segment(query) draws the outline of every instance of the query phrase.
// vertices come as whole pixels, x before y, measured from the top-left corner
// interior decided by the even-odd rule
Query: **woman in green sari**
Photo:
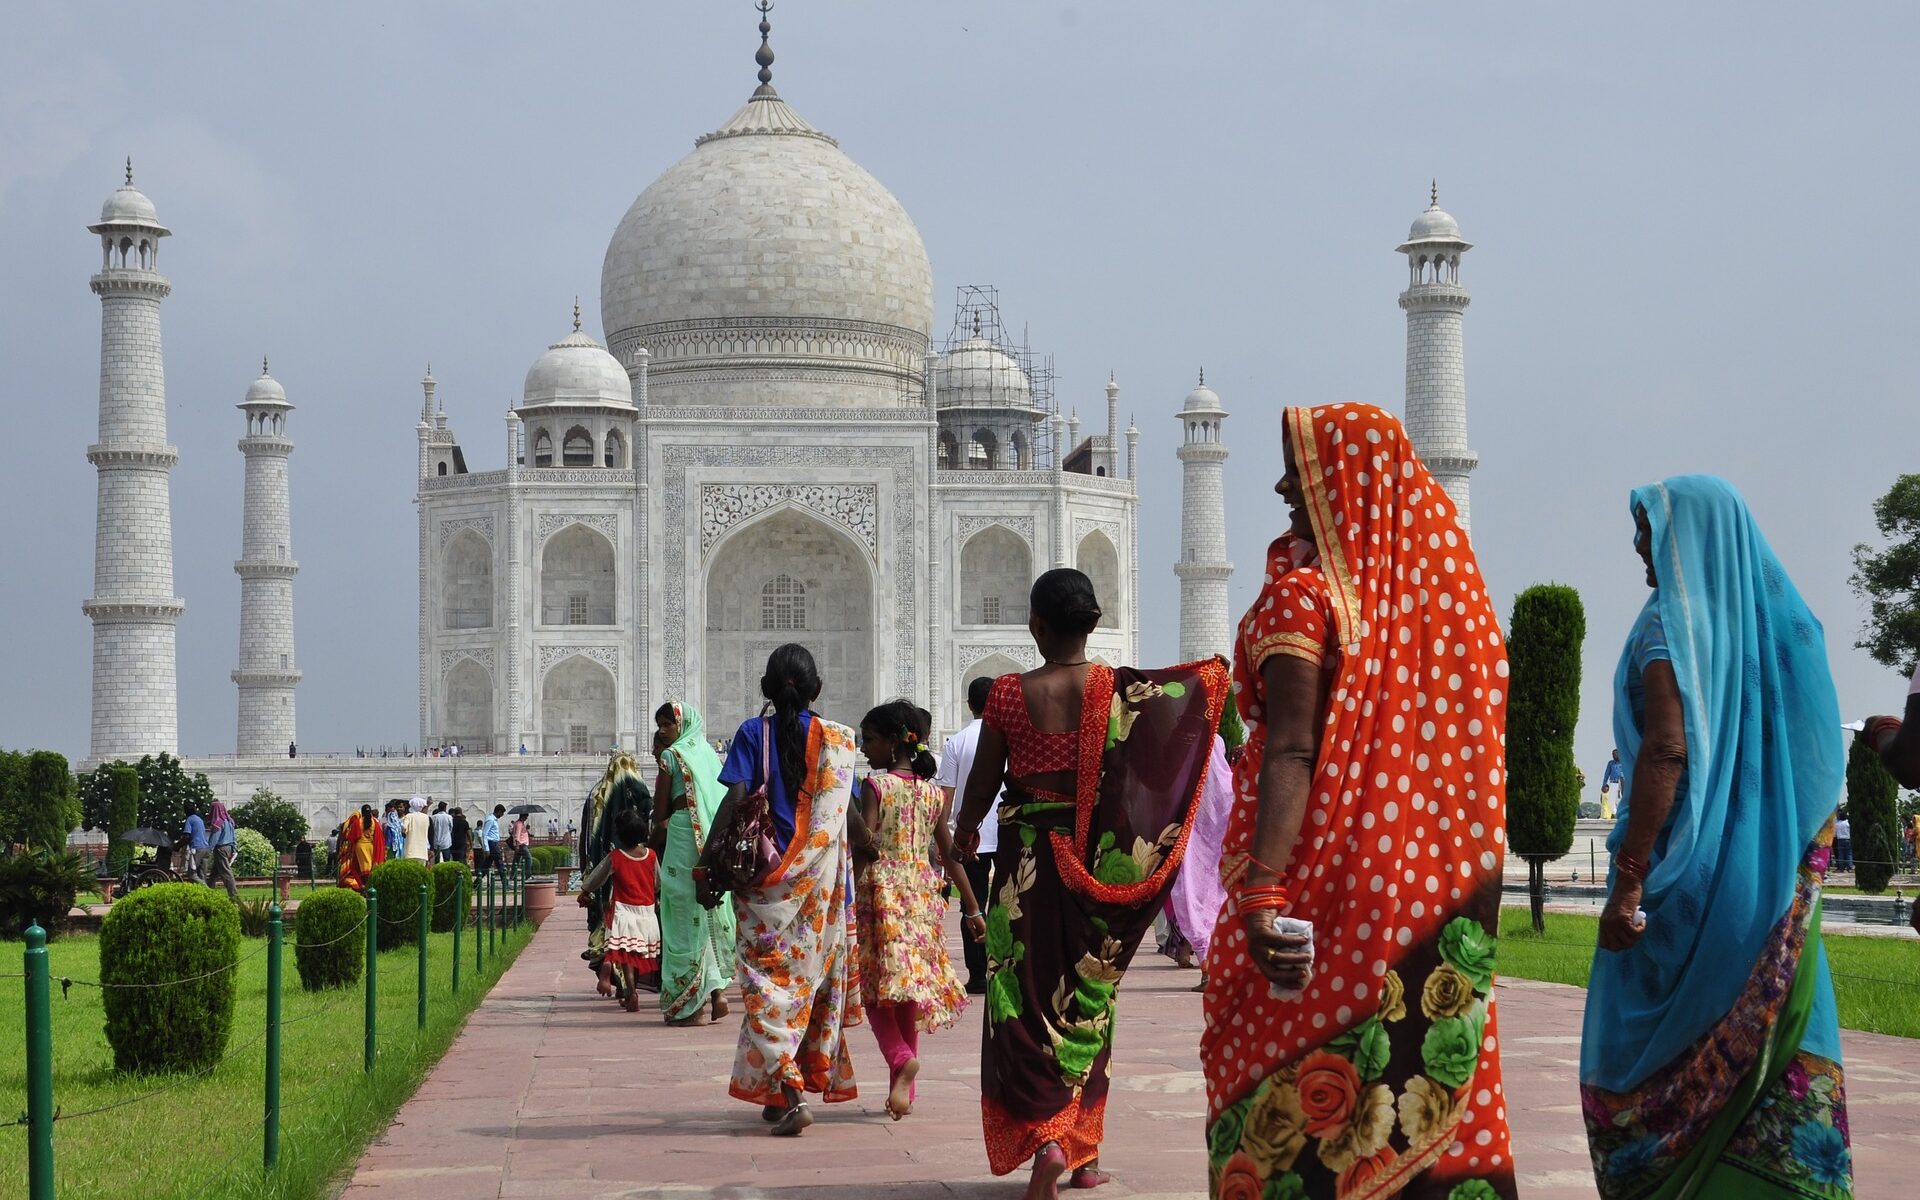
[[[715,814],[727,789],[719,782],[721,762],[705,738],[703,718],[691,705],[669,702],[656,711],[656,756],[661,766],[655,791],[669,819],[655,824],[655,849],[662,859],[658,906],[662,932],[662,968],[661,1005],[669,1024],[696,1025],[724,1017],[729,1012],[723,993],[734,974],[735,920],[731,904],[706,909],[696,899],[692,870],[702,854]]]

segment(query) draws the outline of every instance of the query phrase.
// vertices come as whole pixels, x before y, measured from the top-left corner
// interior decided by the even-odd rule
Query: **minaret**
[[[1405,427],[1415,448],[1434,477],[1454,501],[1463,530],[1470,532],[1470,474],[1480,463],[1467,441],[1467,415],[1462,326],[1470,295],[1459,283],[1460,258],[1472,245],[1461,239],[1457,222],[1437,205],[1437,181],[1430,195],[1430,207],[1414,220],[1407,241],[1396,248],[1409,259],[1410,283],[1398,302],[1407,315],[1405,386]]]
[[[290,553],[290,501],[288,460],[294,446],[286,432],[287,414],[293,411],[280,384],[272,378],[263,357],[261,376],[252,383],[239,407],[246,416],[246,435],[237,443],[246,460],[242,520],[242,557],[233,564],[241,580],[239,666],[230,676],[238,687],[238,728],[236,750],[239,755],[278,755],[287,751],[296,738],[295,689],[301,677],[294,658],[293,579],[299,568]]]
[[[130,159],[124,184],[106,199],[99,222],[88,227],[101,241],[104,261],[90,285],[102,302],[98,440],[86,453],[98,477],[93,595],[82,607],[94,624],[90,758],[99,761],[178,751],[176,635],[184,604],[174,593],[169,476],[179,454],[167,441],[160,307],[171,285],[156,269],[160,240],[169,235],[148,198],[133,187]]]
[[[1181,582],[1180,609],[1180,660],[1192,661],[1233,651],[1228,606],[1228,584],[1234,567],[1227,559],[1223,474],[1228,452],[1223,435],[1225,412],[1216,393],[1205,385],[1203,370],[1197,387],[1188,394],[1178,418],[1183,422],[1184,439],[1177,453],[1183,465],[1181,556],[1174,569]]]

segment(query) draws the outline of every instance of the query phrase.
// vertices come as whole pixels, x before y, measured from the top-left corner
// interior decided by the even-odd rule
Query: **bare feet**
[[[764,1121],[771,1124],[779,1121],[787,1111],[784,1105],[768,1105],[763,1107],[761,1116]]]
[[[710,1009],[712,1019],[717,1021],[729,1015],[730,1008],[721,991],[717,990],[712,993]]]
[[[611,998],[614,994],[614,989],[612,984],[603,973],[599,978],[597,984],[597,989],[599,996]]]
[[[919,1059],[909,1059],[895,1075],[885,1105],[886,1110],[892,1119],[898,1121],[912,1112],[913,1082],[920,1068]]]
[[[1048,1143],[1036,1155],[1024,1200],[1058,1200],[1058,1181],[1067,1170],[1067,1160],[1061,1148],[1056,1143]]]
[[[686,1017],[677,1019],[668,1020],[667,1024],[674,1027],[687,1027],[702,1026],[708,1022],[708,1014],[705,1010],[701,1009]]]
[[[1112,1176],[1100,1169],[1097,1159],[1073,1171],[1069,1187],[1076,1189],[1088,1189],[1095,1188],[1110,1181]]]
[[[640,1007],[638,994],[636,990],[629,988],[623,1000],[623,1008],[630,1013],[637,1013]]]

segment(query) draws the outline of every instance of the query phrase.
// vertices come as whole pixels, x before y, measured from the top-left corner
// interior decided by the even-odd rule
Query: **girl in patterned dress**
[[[648,846],[649,822],[641,812],[631,809],[619,813],[614,829],[620,847],[601,859],[583,882],[579,902],[583,908],[603,885],[612,882],[612,900],[604,917],[605,953],[600,965],[601,995],[611,995],[614,989],[609,973],[618,971],[623,979],[623,1005],[629,1013],[639,1011],[637,988],[657,992],[660,985],[661,932],[656,908],[658,893],[658,859]]]
[[[938,855],[947,877],[960,891],[967,936],[985,937],[985,917],[954,852],[943,793],[932,781],[936,767],[913,707],[900,700],[871,709],[861,724],[861,747],[872,770],[861,789],[865,840],[856,844],[856,856],[864,862],[856,883],[857,940],[864,1005],[889,1070],[890,1087],[885,1109],[895,1121],[912,1112],[919,1032],[950,1025],[967,1002],[951,965],[943,937],[944,900],[940,877],[928,858],[930,846]]]

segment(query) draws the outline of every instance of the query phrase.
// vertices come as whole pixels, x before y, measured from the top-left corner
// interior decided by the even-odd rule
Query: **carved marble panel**
[[[465,530],[472,530],[480,534],[490,545],[493,541],[495,524],[494,518],[491,514],[482,516],[445,519],[438,523],[438,548],[443,551],[448,543],[455,534]]]
[[[618,679],[619,673],[619,648],[611,645],[585,646],[566,644],[556,645],[548,644],[537,647],[536,677],[542,680],[551,668],[570,657],[582,656],[602,665]]]
[[[989,516],[966,514],[958,517],[957,534],[957,544],[962,546],[977,533],[991,525],[1001,525],[1021,538],[1032,548],[1036,531],[1033,516]]]
[[[600,532],[612,543],[618,546],[618,517],[612,514],[561,514],[543,513],[538,516],[537,529],[537,543],[543,545],[551,536],[573,524],[579,524]]]
[[[705,555],[727,530],[784,503],[791,503],[823,517],[855,534],[872,557],[878,558],[878,488],[873,485],[704,484],[701,490],[701,549]]]

